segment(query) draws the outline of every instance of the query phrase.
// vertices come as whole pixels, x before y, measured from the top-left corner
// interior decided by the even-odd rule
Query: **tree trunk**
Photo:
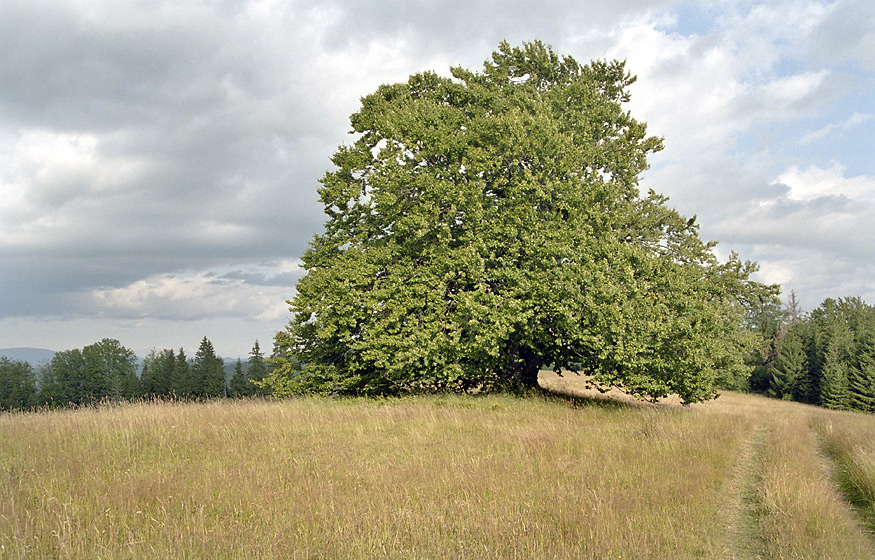
[[[540,359],[534,352],[527,348],[520,348],[514,343],[513,345],[516,349],[519,360],[518,365],[513,374],[513,384],[517,385],[520,389],[535,389],[539,387],[538,380],[538,374],[542,365]]]

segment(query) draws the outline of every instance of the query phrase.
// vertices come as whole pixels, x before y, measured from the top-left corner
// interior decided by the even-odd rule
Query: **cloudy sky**
[[[348,119],[364,94],[425,69],[447,74],[450,65],[478,69],[503,38],[514,44],[538,38],[582,62],[597,58],[624,59],[637,78],[629,108],[667,147],[653,158],[641,186],[666,194],[683,214],[699,216],[703,237],[720,240],[719,253],[734,251],[761,264],[759,279],[794,290],[808,311],[826,298],[858,295],[875,305],[875,4],[871,0],[682,2],[634,0],[543,1],[410,0],[374,1],[188,0],[3,0],[0,9],[0,308],[0,347],[78,348],[110,336],[143,356],[150,348],[183,347],[192,354],[202,336],[210,337],[219,355],[244,358],[257,338],[269,351],[273,334],[285,325],[303,250],[325,220],[315,192],[337,145],[350,141]]]

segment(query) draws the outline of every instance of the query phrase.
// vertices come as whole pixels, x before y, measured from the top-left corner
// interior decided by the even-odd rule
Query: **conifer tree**
[[[230,380],[229,387],[229,397],[241,397],[251,395],[251,386],[243,369],[242,361],[238,358],[235,364],[234,372]]]
[[[190,398],[193,394],[195,388],[191,373],[191,368],[185,354],[184,350],[181,346],[177,353],[173,373],[173,377],[171,385],[171,393],[175,396],[181,398]]]
[[[835,325],[830,337],[823,360],[823,365],[820,400],[821,404],[827,408],[840,409],[848,409],[850,405],[848,370],[852,337],[849,329],[844,325]]]
[[[249,380],[250,394],[263,394],[263,391],[258,384],[264,380],[267,375],[267,369],[261,349],[258,340],[256,340],[249,355],[247,371],[247,379]]]
[[[205,336],[202,340],[196,353],[192,367],[192,377],[197,381],[197,386],[193,392],[194,397],[213,398],[225,395],[225,376],[222,360],[216,355],[212,344]]]
[[[806,372],[805,355],[802,337],[798,326],[789,328],[780,339],[778,343],[775,360],[770,369],[771,377],[769,394],[774,397],[788,400],[798,397]]]
[[[875,330],[866,330],[859,337],[855,350],[854,363],[849,370],[849,398],[851,408],[867,412],[875,412]]]
[[[135,370],[131,369],[125,373],[120,384],[120,398],[130,401],[138,399],[143,395],[140,380],[136,374]]]

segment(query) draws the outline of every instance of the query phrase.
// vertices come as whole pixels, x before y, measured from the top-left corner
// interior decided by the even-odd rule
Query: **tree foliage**
[[[121,345],[118,340],[106,338],[96,343],[83,347],[82,352],[85,363],[85,373],[88,384],[86,391],[92,399],[110,398],[116,400],[122,398],[130,399],[139,393],[138,382],[136,375],[137,366],[135,352]]]
[[[242,397],[251,395],[251,385],[248,381],[246,373],[243,369],[243,365],[241,359],[238,358],[235,364],[234,371],[229,381],[228,390],[228,397]]]
[[[451,79],[429,72],[414,75],[405,83],[380,86],[351,118],[356,143],[340,147],[332,159],[337,168],[324,176],[319,192],[327,217],[324,233],[316,235],[303,259],[307,271],[290,306],[295,316],[287,329],[277,335],[278,367],[267,382],[278,394],[299,390],[339,393],[392,393],[417,390],[464,390],[536,385],[539,368],[571,369],[595,375],[597,381],[650,399],[677,392],[686,402],[713,398],[719,369],[740,368],[748,341],[740,334],[748,302],[773,296],[773,290],[748,281],[755,267],[732,256],[726,264],[717,263],[709,244],[700,241],[696,221],[677,214],[658,194],[639,195],[638,176],[647,166],[647,155],[662,147],[623,107],[634,79],[620,62],[595,61],[584,66],[536,41],[516,48],[503,42],[480,73],[453,67]]]
[[[868,305],[860,297],[829,298],[808,315],[800,312],[793,293],[783,315],[780,326],[772,341],[772,349],[760,364],[766,374],[763,380],[751,385],[753,389],[779,397],[792,399],[833,408],[875,412],[875,307]]]
[[[789,400],[799,396],[804,391],[804,376],[806,359],[803,336],[798,325],[794,325],[781,335],[777,342],[775,359],[770,368],[771,377],[769,390],[769,394],[774,397]]]
[[[174,375],[176,366],[176,355],[172,349],[157,350],[153,349],[144,360],[140,377],[143,394],[152,397],[166,397],[171,395]]]
[[[82,348],[57,352],[43,369],[41,375],[40,402],[48,405],[85,404],[106,399],[114,400],[135,398],[140,395],[140,381],[136,374],[137,368],[135,352],[120,344],[118,340],[107,338]]]
[[[225,376],[223,362],[216,354],[213,345],[208,338],[204,337],[200,344],[191,367],[191,377],[193,382],[190,395],[199,398],[214,398],[226,395]]]
[[[25,361],[11,360],[6,357],[0,357],[0,411],[5,410],[27,409],[37,404],[37,395],[34,371],[31,365]]]
[[[261,383],[268,374],[268,370],[266,362],[258,340],[256,340],[249,355],[246,375],[249,382],[249,389],[248,394],[253,394],[264,395]]]

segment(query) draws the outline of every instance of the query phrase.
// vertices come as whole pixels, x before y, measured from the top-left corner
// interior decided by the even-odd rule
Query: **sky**
[[[3,0],[0,10],[0,304],[0,348],[24,346],[65,350],[113,337],[142,357],[152,348],[185,348],[191,355],[205,335],[221,356],[245,358],[256,339],[266,350],[290,318],[287,303],[302,272],[299,259],[326,219],[315,192],[337,146],[351,142],[349,117],[380,84],[405,81],[411,74],[431,70],[446,76],[453,65],[478,71],[503,39],[515,46],[537,38],[577,60],[620,59],[637,78],[627,109],[666,144],[641,179],[641,186],[671,197],[669,204],[685,215],[697,215],[702,238],[719,241],[718,257],[734,252],[761,265],[756,279],[794,291],[807,311],[829,297],[859,296],[875,305],[875,2],[868,0],[689,1],[601,0],[578,1],[330,0],[318,2],[266,0]]]

